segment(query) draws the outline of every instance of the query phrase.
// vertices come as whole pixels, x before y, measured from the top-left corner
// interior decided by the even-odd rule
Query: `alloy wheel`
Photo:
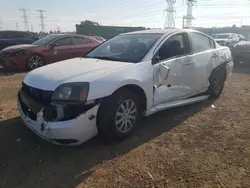
[[[126,100],[122,103],[121,103],[117,110],[115,118],[115,123],[116,127],[119,132],[126,133],[130,131],[133,127],[136,121],[137,117],[137,107],[134,101],[132,100]]]
[[[42,57],[41,57],[38,55],[34,55],[30,57],[28,61],[29,68],[32,70],[37,68],[43,66],[44,61],[43,61]]]

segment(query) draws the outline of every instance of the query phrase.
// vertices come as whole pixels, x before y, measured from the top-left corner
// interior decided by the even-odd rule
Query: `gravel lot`
[[[197,104],[165,111],[143,119],[139,128],[131,138],[119,143],[103,143],[97,137],[79,147],[58,147],[45,142],[36,136],[23,125],[16,110],[16,94],[25,73],[0,73],[0,187],[17,188],[41,187],[45,188],[74,187],[139,187],[203,187],[207,188],[214,187],[250,187],[250,77],[250,68],[242,67],[236,69],[227,82],[223,93],[217,101],[207,101]]]

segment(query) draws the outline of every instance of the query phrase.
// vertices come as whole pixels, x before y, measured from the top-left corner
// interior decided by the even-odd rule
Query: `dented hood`
[[[117,70],[134,64],[132,63],[122,62],[102,60],[97,59],[85,58],[75,58],[73,59],[67,60],[51,64],[34,70],[27,74],[23,82],[28,85],[37,88],[45,90],[49,90],[51,91],[56,89],[60,85],[64,83],[73,82],[89,82],[102,76],[106,74],[110,74]]]

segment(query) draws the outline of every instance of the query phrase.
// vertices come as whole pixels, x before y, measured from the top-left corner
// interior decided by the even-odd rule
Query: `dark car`
[[[81,57],[85,55],[93,48],[101,43],[101,42],[89,36],[81,35],[54,34],[50,34],[42,38],[31,44],[25,44],[8,47],[4,49],[0,52],[0,63],[4,68],[8,68],[13,69],[13,68],[22,69],[32,70],[47,64],[64,60],[76,57]]]
[[[250,61],[250,41],[246,41],[242,40],[242,41],[233,46],[232,51],[232,57],[233,55],[234,62],[236,65],[243,62],[245,63],[249,63]]]
[[[30,44],[34,42],[39,38],[36,33],[30,32],[21,31],[17,31],[3,30],[5,31],[0,31],[0,50],[1,50],[7,47],[20,44]]]

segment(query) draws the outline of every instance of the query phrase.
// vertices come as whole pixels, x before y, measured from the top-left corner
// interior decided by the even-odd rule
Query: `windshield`
[[[150,34],[136,34],[120,35],[113,38],[105,42],[97,47],[86,56],[88,58],[93,58],[109,60],[115,61],[130,62],[136,63],[141,61],[143,58],[148,52],[153,45],[162,34],[158,34],[152,33]]]
[[[36,45],[46,45],[53,41],[54,39],[58,38],[58,35],[48,35],[46,36],[45,36],[41,38],[33,43],[31,44]]]
[[[221,34],[219,35],[214,35],[215,40],[216,39],[229,38],[231,36],[228,34]]]

